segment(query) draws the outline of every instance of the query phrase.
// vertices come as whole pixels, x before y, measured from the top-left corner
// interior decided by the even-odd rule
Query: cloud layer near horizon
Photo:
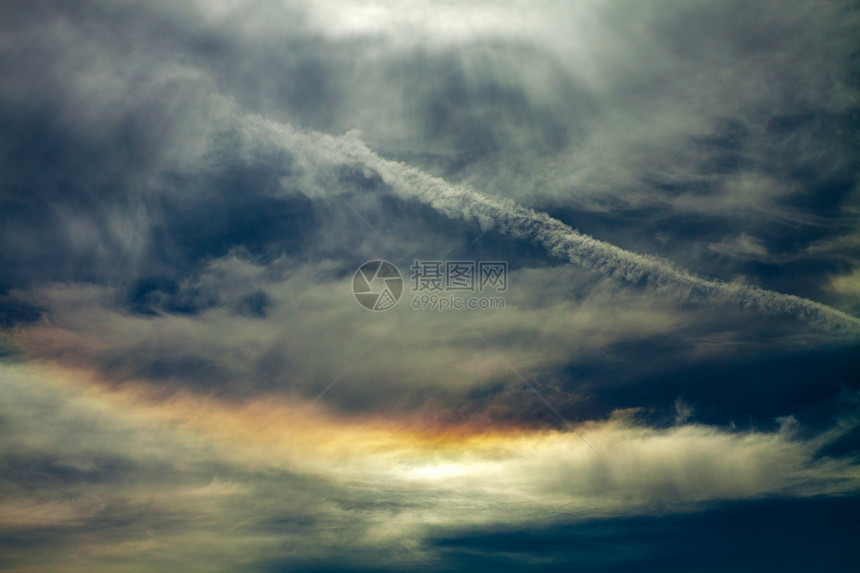
[[[295,563],[346,563],[337,554],[378,552],[374,563],[361,556],[353,565],[381,567],[432,566],[443,562],[421,546],[439,532],[535,523],[573,522],[705,507],[719,501],[777,495],[790,498],[855,492],[860,477],[853,463],[820,455],[821,450],[853,429],[856,420],[810,438],[802,438],[795,420],[787,417],[774,432],[733,432],[685,422],[662,429],[648,428],[629,410],[581,427],[581,434],[602,453],[598,456],[571,432],[461,428],[455,432],[376,419],[340,420],[296,403],[261,400],[241,404],[176,395],[167,400],[129,389],[115,391],[93,388],[91,375],[83,371],[4,365],[2,414],[7,430],[1,453],[8,462],[1,485],[7,496],[0,528],[10,538],[48,534],[57,537],[66,556],[61,567],[49,557],[9,547],[13,569],[72,570],[96,569],[125,561],[124,570],[142,570],[189,562],[202,569],[254,568],[287,545]],[[94,532],[106,530],[112,545],[108,553]],[[299,420],[285,436],[276,433],[290,419]],[[229,545],[218,540],[229,535]]]

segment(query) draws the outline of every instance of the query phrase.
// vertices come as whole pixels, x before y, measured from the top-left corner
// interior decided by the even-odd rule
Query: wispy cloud
[[[484,195],[462,186],[454,185],[403,163],[387,160],[374,153],[355,137],[336,138],[322,135],[302,136],[291,129],[287,137],[319,142],[326,147],[324,153],[338,153],[340,161],[357,160],[376,171],[395,192],[404,196],[418,198],[448,216],[477,221],[483,229],[493,228],[504,234],[541,245],[552,255],[619,280],[635,284],[646,281],[675,299],[692,300],[699,298],[739,304],[770,314],[788,315],[853,335],[860,333],[860,319],[817,302],[793,295],[774,292],[751,285],[725,282],[698,276],[661,258],[638,254],[578,232],[551,216],[520,205],[511,200]]]

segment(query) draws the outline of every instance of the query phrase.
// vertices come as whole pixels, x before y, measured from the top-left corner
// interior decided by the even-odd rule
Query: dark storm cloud
[[[401,97],[405,104],[384,113],[402,113],[411,131],[400,156],[425,157],[427,167],[459,178],[458,170],[422,146],[429,142],[473,164],[497,165],[517,149],[545,140],[555,150],[576,144],[564,134],[583,132],[582,118],[592,117],[594,128],[585,139],[618,135],[601,131],[600,91],[577,71],[548,56],[549,48],[519,37],[501,43],[491,34],[462,45],[443,41],[431,48],[413,45],[368,56],[394,40],[383,35],[358,39],[307,32],[300,9],[243,14],[248,25],[262,26],[258,35],[243,34],[219,19],[194,19],[190,13],[173,9],[163,11],[127,6],[93,11],[92,30],[85,29],[70,9],[22,19],[19,35],[58,61],[48,72],[52,96],[24,105],[28,119],[9,157],[30,160],[9,164],[26,196],[7,233],[24,247],[8,250],[11,284],[43,279],[120,283],[116,301],[122,309],[157,318],[160,314],[193,315],[222,308],[245,318],[275,318],[278,300],[252,280],[242,290],[225,297],[223,280],[207,288],[200,280],[209,265],[237,249],[254,264],[268,266],[286,254],[294,265],[326,258],[337,262],[325,280],[341,277],[380,248],[404,265],[414,256],[457,253],[457,237],[469,243],[482,227],[447,221],[408,196],[398,196],[372,165],[317,158],[311,153],[312,172],[267,130],[247,132],[249,121],[231,99],[316,128],[355,126],[355,110],[381,111],[355,70],[374,69],[392,89],[382,98]],[[274,388],[297,376],[294,360],[281,357],[278,343],[256,355],[257,365],[226,365],[206,343],[139,341],[99,353],[98,364],[113,377],[130,376],[207,388],[224,388],[252,373],[237,389]],[[590,213],[570,207],[556,211],[560,218],[639,250],[649,233],[671,237],[678,243],[693,237],[715,241],[734,230],[721,210],[707,209],[690,225],[682,213],[668,217],[660,211],[604,211],[597,225]],[[596,241],[575,259],[637,283],[644,273],[711,291],[712,284],[681,276],[672,268]],[[714,150],[721,172],[750,128],[708,118],[715,123],[715,133],[698,137]],[[669,66],[680,49],[672,43],[699,14],[694,9],[654,37],[629,41],[651,43]],[[780,27],[772,49],[733,41],[732,50],[762,50],[766,57],[779,59],[787,32]],[[614,89],[627,90],[636,76],[618,76],[618,61],[601,69]],[[741,176],[749,187],[740,201],[758,201],[767,178]],[[364,409],[379,400],[378,393],[346,394],[342,402]],[[750,292],[766,308],[785,305],[740,284],[738,299],[748,305]],[[385,148],[391,123],[359,124]],[[681,260],[709,271],[718,267],[685,246]],[[534,238],[527,216],[507,224],[516,238]],[[502,236],[490,232],[480,246],[496,257],[504,246]],[[260,23],[267,18],[290,22],[281,45],[272,28]],[[716,198],[715,206],[736,201],[710,189],[700,199]],[[669,195],[686,197],[682,184],[661,182]],[[675,87],[685,64],[665,72],[668,84]],[[34,152],[44,140],[57,147],[50,157]],[[710,67],[714,55],[695,51],[684,57],[701,59]],[[548,264],[546,256],[534,249],[523,256]],[[660,241],[651,240],[650,248],[676,253]],[[381,240],[365,226],[363,218],[386,235]],[[45,81],[40,75],[13,69],[27,79]],[[641,219],[661,221],[639,233]],[[328,110],[329,123],[322,122],[314,106]],[[37,120],[48,125],[45,132],[30,130]],[[98,109],[85,95],[110,103]],[[55,175],[26,181],[39,170]],[[341,203],[345,200],[363,215],[357,217]],[[344,64],[352,57],[362,63],[354,69]],[[558,135],[547,133],[547,125],[561,126]],[[135,30],[131,35],[115,33],[124,26]],[[75,184],[57,183],[57,172]],[[588,298],[588,291],[562,295]],[[638,94],[649,102],[651,87]],[[718,269],[729,277],[737,267]],[[26,81],[11,96],[26,92]],[[790,299],[789,314],[799,310]],[[166,336],[156,328],[152,338]]]
[[[737,565],[710,538],[740,547],[752,569],[843,566],[852,560],[849,511],[856,503],[858,346],[850,336],[860,305],[860,241],[858,233],[858,11],[851,3],[597,2],[550,6],[319,1],[314,3],[6,2],[0,27],[0,258],[0,458],[0,544],[11,553],[0,567],[51,570],[60,555],[78,569],[99,570],[127,557],[143,571],[194,563],[213,570],[486,568],[585,569],[663,568]],[[407,270],[414,259],[507,260],[512,272],[504,312],[418,314],[404,300],[393,311],[372,315],[354,304],[348,284],[355,267],[381,256]],[[591,451],[530,391],[530,385],[588,436]],[[431,448],[396,424],[441,433]],[[815,532],[801,522],[832,517],[837,522]],[[475,432],[464,443],[444,441],[466,427]],[[812,558],[804,540],[828,551]]]
[[[591,6],[579,13],[563,10],[541,38],[529,27],[491,29],[475,21],[473,37],[439,34],[425,45],[411,40],[394,25],[352,30],[347,17],[320,28],[314,7],[247,5],[218,10],[83,2],[76,4],[14,4],[4,33],[10,40],[1,65],[15,81],[3,88],[3,250],[2,283],[26,288],[42,281],[89,281],[115,289],[111,305],[143,316],[194,315],[222,309],[245,319],[275,319],[280,300],[269,292],[278,279],[252,280],[230,296],[205,283],[208,266],[236,252],[256,266],[334,261],[324,281],[340,278],[381,248],[400,264],[425,253],[446,256],[478,236],[484,226],[447,220],[391,187],[396,166],[375,155],[326,159],[311,153],[311,168],[246,114],[252,110],[314,130],[337,132],[358,126],[368,144],[458,182],[548,205],[558,218],[610,242],[580,237],[572,248],[574,261],[638,283],[645,274],[680,287],[665,294],[670,299],[690,288],[773,311],[828,316],[829,311],[800,299],[774,297],[742,281],[817,298],[828,285],[811,277],[850,270],[845,263],[806,258],[787,266],[779,262],[784,252],[836,238],[850,229],[855,142],[835,136],[856,120],[847,35],[857,18],[830,7],[805,27],[807,11],[754,7],[742,11],[673,5],[670,17],[657,17],[656,7]],[[225,367],[210,348],[146,342],[144,352],[133,343],[100,353],[98,361],[112,375],[220,386],[249,371],[270,386],[295,374],[293,360],[275,358],[276,344],[251,369]],[[490,199],[485,204],[501,227],[519,240],[545,236],[529,227],[531,214]],[[671,258],[708,275],[741,280],[723,285],[616,248],[614,244]],[[478,244],[489,255],[518,253],[491,231]],[[523,263],[553,264],[540,250],[518,251]],[[397,16],[410,23],[422,11],[410,8]],[[586,24],[605,25],[608,35],[595,37]],[[314,147],[317,135],[289,135]],[[751,22],[770,17],[767,34]],[[566,232],[560,222],[547,219],[552,231]],[[646,23],[637,34],[631,26],[637,17]],[[699,329],[727,329],[708,320]],[[617,51],[600,51],[606,42],[616,42]],[[588,290],[563,296],[588,298]],[[384,232],[377,238],[364,221]]]
[[[693,569],[704,571],[779,571],[822,567],[837,570],[849,568],[860,556],[851,539],[857,525],[853,515],[860,503],[856,497],[804,500],[766,500],[743,503],[727,503],[705,508],[701,513],[632,518],[547,527],[538,529],[467,532],[459,536],[444,533],[434,540],[449,565],[477,571],[511,570],[544,572],[565,571],[576,568],[588,571],[687,571]],[[812,545],[823,551],[812,555],[805,550]],[[530,560],[535,553],[546,557],[543,562]],[[731,554],[722,550],[727,546],[733,547]],[[712,555],[704,564],[701,555]]]
[[[733,342],[672,335],[609,345],[601,356],[585,357],[567,365],[563,386],[578,395],[578,403],[570,411],[586,417],[601,418],[609,407],[644,408],[651,410],[645,414],[657,424],[673,423],[674,403],[679,396],[692,408],[691,417],[701,423],[745,427],[771,427],[780,416],[792,414],[811,427],[827,426],[834,416],[853,416],[852,390],[857,388],[860,363],[857,344],[812,348],[802,343]],[[725,350],[726,354],[712,349],[722,343],[735,347]]]
[[[27,280],[27,272],[46,278],[95,278],[136,272],[167,252],[164,229],[176,231],[174,243],[196,242],[200,255],[257,238],[240,228],[252,196],[264,203],[286,159],[225,167],[219,163],[236,152],[234,109],[217,100],[223,93],[240,104],[310,128],[336,132],[359,127],[370,144],[486,191],[520,195],[519,183],[531,178],[530,193],[582,207],[658,201],[656,211],[627,215],[655,223],[637,227],[604,228],[604,239],[650,244],[650,252],[665,252],[706,272],[728,276],[748,269],[686,255],[703,239],[702,248],[740,230],[759,238],[771,234],[769,250],[785,250],[786,239],[803,244],[843,231],[825,221],[843,218],[839,207],[851,193],[856,143],[840,135],[857,123],[851,102],[857,91],[843,65],[852,55],[843,33],[856,20],[829,6],[808,23],[805,10],[776,10],[763,6],[735,10],[670,5],[672,17],[656,19],[653,7],[591,7],[578,14],[564,12],[541,44],[527,27],[507,37],[480,27],[469,42],[444,37],[424,46],[404,40],[397,29],[383,26],[366,35],[338,33],[338,24],[314,32],[314,11],[298,6],[239,5],[221,14],[162,6],[44,3],[37,9],[16,4],[6,27],[17,48],[3,59],[7,74],[18,81],[7,86],[4,127],[11,145],[6,154],[6,264],[9,284]],[[597,51],[605,38],[561,34],[565,22],[577,30],[576,17],[607,27],[621,47],[641,53],[638,67],[610,52]],[[678,181],[676,171],[661,171],[661,164],[685,159],[717,163],[689,166],[696,177]],[[701,238],[679,231],[689,211],[706,215],[698,229],[719,229]],[[587,160],[607,169],[565,175],[561,164]],[[815,222],[774,234],[769,221],[811,219]],[[220,227],[218,211],[229,213],[235,204],[239,224],[228,232]],[[736,89],[731,98],[713,99],[719,81]],[[641,35],[629,33],[636,17],[651,23]],[[770,17],[767,34],[751,22]],[[557,55],[564,46],[577,56],[566,61]],[[655,234],[675,239],[674,244],[654,243]],[[407,23],[421,11],[408,9],[402,17]],[[239,20],[256,34],[228,25]],[[200,221],[181,206],[204,214]],[[802,48],[794,40],[803,28]],[[637,143],[641,151],[623,157]]]
[[[5,328],[9,328],[18,325],[32,323],[38,320],[44,310],[38,307],[28,303],[12,294],[0,292],[0,327]]]

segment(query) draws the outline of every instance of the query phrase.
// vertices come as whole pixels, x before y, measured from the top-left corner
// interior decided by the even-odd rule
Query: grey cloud
[[[768,255],[768,250],[758,238],[748,235],[744,232],[739,235],[731,238],[726,238],[723,242],[709,244],[709,249],[720,254],[730,257],[744,259],[766,259]]]
[[[676,313],[671,304],[632,293],[573,269],[513,270],[510,279],[516,286],[506,294],[506,309],[497,312],[443,313],[410,309],[412,293],[407,290],[400,306],[382,316],[371,316],[354,302],[349,287],[352,275],[342,276],[339,262],[309,265],[282,259],[264,265],[238,255],[213,261],[198,277],[172,285],[169,292],[154,288],[146,298],[147,312],[129,313],[114,291],[94,287],[53,285],[35,293],[28,304],[45,306],[51,320],[22,329],[15,338],[24,347],[65,364],[95,368],[116,382],[139,380],[178,391],[189,386],[202,393],[248,398],[260,392],[314,396],[348,366],[347,378],[325,402],[334,406],[359,411],[388,411],[414,407],[432,416],[434,406],[444,416],[481,416],[489,401],[497,414],[527,419],[535,413],[527,408],[517,412],[516,402],[524,390],[513,386],[517,378],[468,329],[469,324],[494,340],[518,367],[543,378],[567,362],[622,341],[642,339],[683,329],[695,316]],[[380,341],[356,364],[349,364],[378,336]],[[519,341],[526,333],[529,343]]]
[[[788,8],[770,2],[735,10],[711,4],[603,4],[560,8],[549,15],[512,6],[487,8],[492,17],[469,10],[455,16],[420,3],[398,11],[384,5],[376,20],[363,17],[363,7],[343,3],[263,5],[242,3],[226,8],[203,2],[191,7],[116,5],[83,2],[71,8],[47,2],[39,13],[17,6],[7,35],[24,57],[3,59],[8,74],[19,79],[4,87],[5,108],[18,110],[5,121],[11,140],[30,143],[13,146],[3,174],[10,217],[3,239],[8,246],[6,268],[27,266],[42,277],[118,278],[124,273],[152,275],[160,263],[165,228],[186,238],[200,231],[201,221],[177,228],[163,225],[163,217],[187,217],[186,208],[206,210],[240,201],[226,185],[246,187],[244,193],[266,196],[279,176],[311,196],[319,182],[290,179],[291,155],[270,147],[272,156],[249,155],[242,140],[244,108],[312,129],[335,133],[358,127],[372,148],[488,194],[520,198],[525,204],[555,203],[606,212],[618,207],[655,208],[646,218],[693,212],[716,218],[733,217],[749,235],[782,223],[781,232],[836,221],[844,225],[845,186],[850,184],[856,151],[840,131],[850,128],[858,94],[849,72],[856,15],[830,3]],[[830,203],[827,219],[806,206],[809,196]],[[38,174],[46,167],[67,180],[63,185]],[[86,30],[76,14],[86,8],[91,24]],[[27,279],[24,269],[6,279],[12,283]],[[53,153],[36,141],[55,141]],[[27,169],[11,168],[21,158]],[[201,186],[200,173],[211,174]]]
[[[696,511],[732,500],[834,496],[856,499],[856,337],[858,234],[858,11],[854,3],[619,1],[536,4],[317,1],[152,3],[77,1],[6,2],[0,27],[0,418],[1,568],[24,570],[171,570],[193,564],[208,570],[469,568],[475,554],[457,561],[451,536],[572,521],[593,528],[618,526],[611,518]],[[464,314],[415,313],[403,302],[387,314],[369,314],[352,301],[348,278],[360,263],[381,256],[407,268],[414,258],[500,258],[512,263],[505,312]],[[595,456],[548,412],[504,362],[475,337],[473,328],[488,340],[596,445],[605,458]],[[493,564],[538,567],[563,551],[530,548]],[[467,443],[423,442],[409,433],[458,433],[463,426],[477,431]],[[317,398],[293,428],[259,455],[302,407]]]

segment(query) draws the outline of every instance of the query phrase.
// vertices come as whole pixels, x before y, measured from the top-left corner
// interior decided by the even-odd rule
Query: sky
[[[0,11],[0,571],[70,572],[711,571],[845,571],[860,562],[860,125],[860,7],[855,1],[584,0],[580,2],[335,0],[5,1]],[[471,269],[468,289],[451,277],[457,267]]]

